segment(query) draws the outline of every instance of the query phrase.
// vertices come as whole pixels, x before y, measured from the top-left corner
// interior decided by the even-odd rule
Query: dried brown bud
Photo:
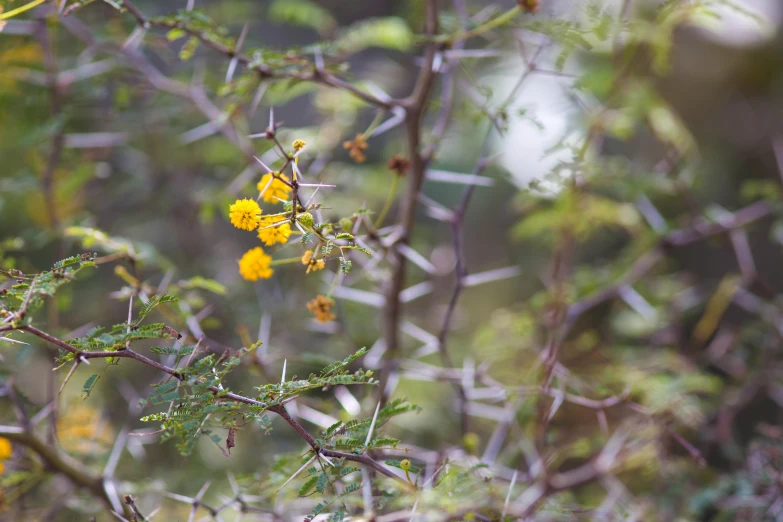
[[[226,441],[226,447],[230,455],[230,451],[234,446],[235,448],[235,438],[236,430],[234,427],[230,427],[228,431],[228,435]]]
[[[366,156],[363,151],[367,149],[368,145],[365,137],[361,134],[357,134],[354,140],[345,141],[343,144],[344,149],[349,150],[349,155],[356,163],[362,163],[366,160]]]
[[[164,325],[161,330],[162,335],[168,335],[181,340],[182,336],[178,331],[171,327],[167,325]]]
[[[387,168],[392,171],[397,173],[400,176],[404,176],[407,172],[410,167],[410,161],[398,154],[396,154],[387,162]]]
[[[520,8],[527,13],[533,14],[537,12],[540,6],[540,0],[517,0]]]

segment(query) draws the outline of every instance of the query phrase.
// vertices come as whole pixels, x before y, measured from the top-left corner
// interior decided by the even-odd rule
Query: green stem
[[[331,284],[328,292],[326,296],[326,297],[331,298],[334,291],[340,278],[342,273],[340,269],[336,273],[334,278]],[[345,258],[344,257],[344,253],[343,255],[342,249],[340,249],[341,253],[341,257]]]
[[[505,24],[512,20],[520,11],[520,7],[517,5],[504,13],[493,19],[491,19],[477,27],[471,30],[449,37],[450,36],[445,36],[442,41],[445,42],[455,42],[468,39],[482,34]]]
[[[388,213],[393,202],[397,188],[398,182],[400,176],[395,174],[392,183],[392,185],[383,208],[376,221],[374,227],[376,230],[380,228]]]
[[[5,20],[13,17],[37,6],[41,4],[47,0],[34,0],[29,3],[12,10],[5,13],[0,14],[0,20]]]
[[[369,126],[361,135],[367,138],[373,130],[380,124],[386,111],[378,110],[375,117]]]
[[[277,266],[287,264],[291,264],[299,262],[301,262],[301,257],[291,257],[293,258],[288,258],[273,260],[270,262],[270,266]]]

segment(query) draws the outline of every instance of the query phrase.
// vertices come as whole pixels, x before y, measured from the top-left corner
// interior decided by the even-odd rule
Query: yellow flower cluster
[[[257,189],[259,190],[261,198],[266,202],[276,203],[287,200],[292,188],[286,183],[290,180],[283,174],[275,171],[275,173],[266,173],[257,184]]]
[[[232,224],[236,227],[243,230],[252,231],[256,229],[260,222],[260,216],[262,212],[259,206],[255,201],[248,199],[238,200],[229,207],[229,217]]]
[[[288,240],[291,233],[291,228],[284,216],[269,216],[261,219],[258,230],[258,238],[267,246],[271,246],[278,243],[285,244]]]
[[[258,238],[266,247],[287,243],[292,232],[290,224],[285,213],[262,216],[262,210],[256,200],[240,199],[229,206],[229,217],[232,225],[242,230],[257,231]],[[240,275],[245,279],[251,281],[270,278],[273,273],[272,265],[289,262],[296,262],[296,258],[275,261],[260,247],[255,247],[245,253],[238,262]],[[293,189],[288,177],[277,171],[264,174],[258,182],[259,199],[271,203],[283,202],[288,200]],[[309,250],[302,259],[303,264],[307,264],[307,273],[324,268],[326,262],[322,259],[314,259],[313,252]],[[306,145],[305,141],[297,139],[292,144],[294,151],[298,154]],[[309,229],[313,224],[311,215],[305,212],[299,214],[299,222],[310,218]]]
[[[267,279],[271,277],[273,273],[270,265],[272,260],[264,251],[261,247],[255,247],[244,254],[238,263],[240,273],[244,279],[251,281],[255,281],[259,279]]]
[[[114,440],[114,435],[110,426],[101,420],[101,411],[80,401],[65,408],[62,415],[58,416],[57,423],[58,438],[63,448],[71,454],[84,455],[92,455],[110,448]]]
[[[331,312],[331,309],[335,303],[333,299],[322,295],[319,295],[307,303],[307,309],[315,316],[314,318],[317,322],[324,323],[332,321],[336,318],[335,314]]]
[[[304,254],[301,260],[303,265],[306,265],[307,267],[306,273],[310,273],[310,271],[316,271],[325,268],[325,262],[323,258],[319,259],[316,259],[312,250],[307,250]]]

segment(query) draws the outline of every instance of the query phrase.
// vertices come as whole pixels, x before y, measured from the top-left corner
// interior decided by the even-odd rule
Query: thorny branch
[[[122,5],[135,19],[141,32],[150,28],[181,29],[215,51],[255,72],[261,82],[274,79],[292,79],[312,82],[345,91],[380,109],[403,109],[411,166],[404,195],[400,203],[399,221],[392,235],[388,251],[393,273],[385,290],[384,335],[387,352],[382,371],[380,392],[384,401],[391,392],[387,384],[399,365],[408,373],[399,334],[403,314],[401,296],[406,278],[407,258],[399,247],[408,245],[414,232],[423,181],[451,118],[457,82],[456,73],[447,62],[436,67],[436,58],[441,58],[448,42],[452,49],[460,49],[466,39],[478,33],[463,26],[461,33],[449,41],[439,37],[438,1],[427,0],[425,30],[427,40],[420,72],[410,95],[402,99],[383,99],[357,87],[316,66],[310,72],[280,73],[184,24],[149,18],[128,0],[121,0]],[[591,399],[551,388],[550,378],[557,365],[557,347],[566,337],[579,317],[600,304],[615,298],[654,269],[669,250],[724,233],[731,233],[773,214],[767,203],[757,203],[739,210],[721,222],[697,221],[688,227],[668,233],[649,251],[635,262],[619,282],[589,297],[563,307],[560,327],[553,329],[547,353],[549,377],[542,386],[527,391],[601,412],[626,402],[626,394],[602,399]],[[99,42],[75,19],[62,19],[63,25],[94,47],[118,53],[156,88],[189,100],[213,123],[219,122],[220,131],[241,150],[250,165],[255,165],[253,150],[247,138],[240,135],[200,86],[183,84],[165,76],[133,47],[116,48]],[[444,368],[417,368],[421,373],[453,384],[459,396],[463,435],[469,430],[467,405],[475,391],[464,385],[464,373],[455,368],[447,343],[456,306],[468,274],[463,251],[464,221],[475,185],[468,185],[450,219],[456,263],[454,286],[437,340],[437,346]],[[509,505],[508,514],[524,518],[531,516],[547,497],[598,479],[610,472],[623,448],[624,434],[620,428],[609,440],[604,449],[582,466],[563,472],[550,472],[542,462],[526,497]],[[0,427],[0,435],[30,448],[52,469],[69,478],[76,486],[87,489],[110,508],[115,505],[105,490],[104,477],[97,477],[35,437],[29,428]],[[272,405],[210,386],[212,392],[232,401],[266,408],[282,417],[310,447],[314,455],[346,459],[360,463],[390,478],[405,481],[369,455],[346,453],[320,448],[316,440],[289,414],[284,405]],[[131,359],[181,380],[182,372],[157,362],[127,347],[117,352],[85,352],[31,325],[0,325],[0,332],[25,331],[75,355],[77,363],[98,358]],[[54,174],[61,157],[65,134],[59,129],[52,139],[49,158],[41,182],[53,229],[59,228],[55,199]],[[41,21],[40,38],[46,49],[45,62],[52,99],[52,111],[55,116],[61,113],[61,83],[45,24]],[[422,128],[426,111],[439,74],[443,78],[441,89],[442,102],[429,143],[424,143]],[[554,259],[553,280],[555,286],[563,283],[568,259]],[[487,155],[488,134],[472,175],[479,175],[489,162]],[[126,516],[143,519],[131,496],[125,496]],[[701,456],[687,441],[667,426],[668,432],[697,459]],[[201,503],[200,495],[191,501],[194,511],[200,505],[214,515],[221,511]],[[410,520],[407,510],[402,516],[387,515],[377,520]],[[519,83],[537,69],[534,58]],[[286,158],[285,169],[292,161],[275,137],[275,143]],[[487,114],[497,128],[497,114]],[[229,503],[243,503],[238,496]],[[472,377],[483,379],[480,370]],[[630,3],[624,2],[623,17]],[[274,125],[272,121],[270,129],[274,139]],[[64,15],[70,14],[75,9],[66,9]]]
[[[209,390],[223,398],[240,403],[262,407],[277,414],[296,430],[299,434],[311,447],[314,451],[327,457],[342,458],[367,465],[389,477],[404,482],[401,478],[373,459],[365,455],[359,455],[320,448],[313,437],[287,412],[283,404],[269,406],[265,403],[251,398],[222,390],[215,386],[210,386]],[[129,348],[113,352],[89,352],[81,351],[73,346],[30,325],[21,325],[16,328],[13,324],[11,328],[4,327],[3,331],[16,329],[29,332],[75,355],[76,360],[85,360],[97,358],[123,358],[132,359],[181,380],[184,378],[181,372],[157,362]]]

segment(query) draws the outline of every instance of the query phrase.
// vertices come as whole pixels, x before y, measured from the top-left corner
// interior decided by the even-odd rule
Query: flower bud
[[[297,220],[304,226],[308,228],[312,228],[315,222],[313,216],[309,212],[305,212],[297,215]]]

